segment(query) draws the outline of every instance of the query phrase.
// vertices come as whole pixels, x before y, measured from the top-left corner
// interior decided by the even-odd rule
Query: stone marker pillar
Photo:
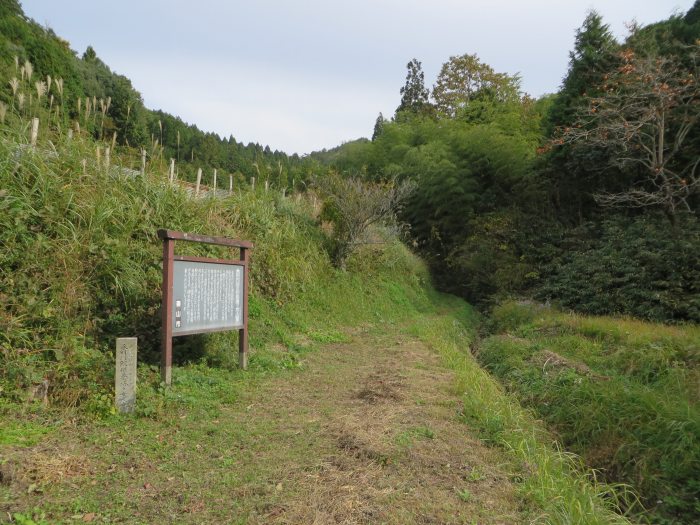
[[[32,147],[35,147],[37,143],[39,128],[39,119],[35,117],[36,118],[32,118],[31,123],[31,135],[30,142]]]
[[[116,347],[115,399],[115,404],[118,410],[123,413],[132,413],[135,407],[136,395],[137,359],[137,338],[131,337],[129,338],[117,338]]]

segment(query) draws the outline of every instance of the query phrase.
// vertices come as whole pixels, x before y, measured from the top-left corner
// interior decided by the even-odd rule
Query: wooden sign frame
[[[172,379],[172,365],[173,313],[173,295],[174,261],[185,261],[201,263],[226,264],[238,265],[243,267],[243,281],[242,328],[233,328],[239,330],[239,366],[243,369],[247,369],[248,359],[248,300],[250,253],[253,247],[252,242],[219,237],[214,237],[163,229],[158,229],[158,236],[163,242],[163,273],[162,296],[162,327],[161,376],[164,383],[170,386]],[[174,248],[176,241],[183,241],[210,244],[240,249],[240,260],[234,260],[175,255]],[[193,333],[205,333],[223,330],[222,329],[202,329],[177,335],[187,335]]]

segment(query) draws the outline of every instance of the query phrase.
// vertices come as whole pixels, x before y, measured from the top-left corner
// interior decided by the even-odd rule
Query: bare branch
[[[395,181],[387,183],[368,183],[356,178],[342,177],[336,174],[331,174],[317,180],[314,185],[324,197],[324,206],[322,216],[333,224],[333,262],[337,267],[344,268],[347,260],[356,246],[367,242],[366,236],[370,226],[382,222],[392,222],[396,213],[415,187],[414,183],[407,181],[399,183]]]
[[[660,207],[671,216],[680,208],[688,208],[687,198],[700,188],[697,167],[700,162],[698,151],[689,156],[684,146],[685,140],[700,118],[700,88],[697,65],[700,61],[700,46],[696,45],[688,48],[690,62],[694,64],[690,69],[676,57],[640,56],[628,49],[621,53],[621,67],[610,73],[601,89],[606,94],[590,100],[588,107],[580,112],[573,126],[562,130],[554,144],[578,144],[608,152],[608,165],[624,169],[631,166],[639,166],[647,174],[630,189],[620,193],[595,195],[595,201],[604,206],[644,207],[649,206]]]

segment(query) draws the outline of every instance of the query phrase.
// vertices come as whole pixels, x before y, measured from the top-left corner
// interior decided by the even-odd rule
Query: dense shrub
[[[585,240],[572,247],[571,251],[563,250],[560,255],[542,267],[544,276],[536,295],[541,299],[552,299],[567,308],[594,314],[625,314],[646,319],[671,322],[686,321],[700,322],[700,221],[691,216],[684,217],[675,230],[662,216],[644,216],[632,220],[621,218],[607,220],[598,227],[588,225],[573,233],[574,238],[585,229],[596,235],[581,235]]]
[[[478,305],[486,305],[499,298],[527,290],[538,277],[535,265],[524,256],[530,242],[528,231],[521,226],[528,221],[516,212],[500,212],[478,216],[468,222],[466,229],[469,233],[465,240],[452,251],[446,259],[446,268],[442,273],[437,270],[441,286],[461,296]]]

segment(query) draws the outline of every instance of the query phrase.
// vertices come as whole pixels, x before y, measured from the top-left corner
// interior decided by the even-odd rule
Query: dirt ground
[[[144,429],[143,425],[119,431],[107,426],[86,435],[84,428],[61,430],[34,447],[14,450],[5,466],[5,478],[12,478],[8,465],[25,472],[54,458],[53,473],[63,465],[71,470],[32,490],[22,476],[4,480],[6,492],[15,500],[0,504],[4,513],[30,508],[42,508],[59,523],[140,523],[361,524],[516,524],[525,521],[517,508],[519,500],[502,451],[484,446],[458,418],[461,400],[453,393],[453,375],[441,365],[440,358],[422,343],[404,334],[360,330],[352,335],[352,342],[327,346],[321,350],[304,354],[302,369],[256,381],[235,403],[225,406],[215,418],[189,417],[187,413],[176,416],[177,423],[167,429]]]

